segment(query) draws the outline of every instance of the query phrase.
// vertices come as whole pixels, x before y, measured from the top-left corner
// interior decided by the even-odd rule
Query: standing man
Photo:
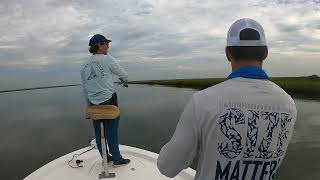
[[[128,82],[128,75],[126,71],[124,71],[117,61],[110,55],[107,55],[109,47],[110,40],[106,39],[103,35],[97,34],[90,39],[89,46],[90,46],[89,51],[92,55],[84,64],[81,70],[81,76],[82,84],[87,101],[89,106],[96,105],[113,105],[118,106],[117,97],[113,82],[113,74],[119,76],[123,81]],[[107,158],[108,162],[113,162],[114,167],[120,166],[128,164],[131,161],[128,159],[123,159],[120,154],[118,140],[118,132],[119,116],[117,119],[110,121],[103,121],[105,129],[109,152],[107,152]],[[93,124],[95,133],[96,141],[101,156],[102,153],[101,149],[100,136],[101,138],[100,129],[100,121],[93,121]]]
[[[182,170],[190,166],[195,156],[199,154],[199,161],[197,167],[195,179],[200,180],[269,180],[273,178],[282,161],[291,138],[297,114],[296,106],[292,98],[281,88],[269,80],[267,75],[262,68],[263,60],[267,58],[268,50],[264,30],[259,23],[251,19],[240,19],[231,25],[227,37],[226,56],[232,67],[232,72],[224,82],[195,93],[183,111],[172,139],[162,148],[157,162],[160,172],[169,177],[174,177]]]

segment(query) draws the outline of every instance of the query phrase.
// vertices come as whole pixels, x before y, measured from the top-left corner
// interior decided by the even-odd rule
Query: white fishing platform
[[[25,178],[24,180],[95,180],[99,180],[99,175],[103,170],[102,160],[100,155],[94,143],[91,143],[92,145],[88,147],[78,150],[63,156],[51,162],[40,168]],[[104,178],[107,180],[163,180],[167,179],[182,180],[190,180],[194,179],[195,174],[194,170],[190,168],[186,169],[181,172],[174,178],[168,178],[161,174],[157,168],[156,162],[158,154],[148,151],[141,149],[128,146],[120,145],[120,149],[122,156],[131,160],[129,164],[125,166],[114,168],[111,163],[108,164],[110,172],[115,173],[115,177],[111,178]],[[69,163],[75,167],[75,160],[84,160],[81,164],[83,167],[76,168],[72,168],[68,165],[68,161],[72,160],[73,155],[81,153],[89,149],[93,149],[85,153],[84,154],[74,158],[74,160]]]

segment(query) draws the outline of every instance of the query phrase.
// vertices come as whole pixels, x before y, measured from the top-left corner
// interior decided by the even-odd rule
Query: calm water
[[[0,94],[0,107],[1,111],[0,130],[0,177],[4,180],[15,180],[22,179],[36,169],[60,156],[88,145],[88,140],[94,137],[91,122],[84,119],[83,112],[85,108],[85,102],[82,96],[82,91],[80,87],[60,88],[7,93]],[[120,88],[118,93],[121,110],[120,133],[120,143],[145,149],[158,153],[163,144],[168,141],[174,130],[181,112],[184,106],[196,90],[156,86],[133,85],[128,88]],[[296,123],[294,136],[288,149],[286,157],[277,176],[281,180],[311,180],[320,179],[320,101],[315,101],[296,99],[299,114]]]

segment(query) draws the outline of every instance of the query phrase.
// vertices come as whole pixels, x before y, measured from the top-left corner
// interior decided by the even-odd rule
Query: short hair
[[[226,46],[227,50],[229,51],[232,56],[236,61],[241,60],[255,59],[261,61],[262,61],[267,58],[268,52],[268,47],[266,46]],[[240,40],[260,40],[260,34],[256,30],[247,28],[248,29],[243,29],[240,33]]]
[[[231,55],[236,61],[243,60],[250,60],[252,59],[262,61],[267,58],[268,52],[268,47],[266,46],[226,46],[227,50],[229,51]]]
[[[89,52],[94,55],[95,54],[97,53],[98,49],[98,45],[94,45],[89,47]]]

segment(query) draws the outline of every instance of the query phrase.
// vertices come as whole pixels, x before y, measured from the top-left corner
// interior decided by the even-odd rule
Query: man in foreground
[[[273,178],[283,159],[292,134],[297,114],[295,103],[285,91],[269,80],[267,75],[261,66],[269,53],[263,28],[260,24],[251,19],[240,19],[230,26],[227,38],[226,56],[232,67],[232,72],[224,82],[199,92],[195,93],[183,111],[172,139],[161,149],[157,164],[161,173],[169,177],[174,177],[182,170],[189,167],[198,153],[199,161],[197,167],[195,179],[202,180],[229,180],[233,179],[242,180],[268,180]]]

